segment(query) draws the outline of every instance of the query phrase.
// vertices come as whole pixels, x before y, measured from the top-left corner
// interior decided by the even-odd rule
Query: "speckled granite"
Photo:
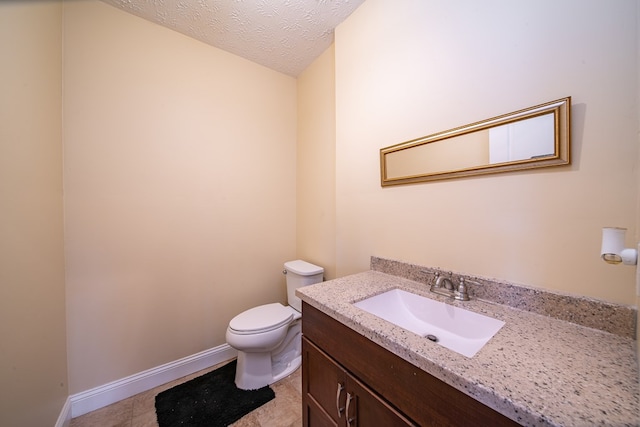
[[[456,280],[460,277],[467,279],[469,295],[473,298],[488,301],[552,317],[566,321],[635,339],[636,335],[636,327],[637,311],[635,307],[609,303],[589,298],[563,294],[541,289],[528,287],[494,279],[466,275],[453,272],[452,277]],[[371,257],[371,270],[378,271],[405,278],[422,283],[430,284],[435,281],[435,273],[444,271],[434,268],[430,268],[382,258]]]
[[[476,299],[465,302],[455,301],[430,293],[423,283],[376,271],[370,271],[298,289],[297,294],[306,302],[416,366],[525,426],[640,426],[640,414],[638,372],[636,345],[633,339],[507,306]],[[354,302],[396,288],[402,289],[505,321],[505,326],[472,358],[468,358],[394,325],[353,306]]]

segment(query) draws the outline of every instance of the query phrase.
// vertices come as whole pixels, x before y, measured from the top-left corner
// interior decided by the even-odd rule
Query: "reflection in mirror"
[[[515,112],[381,149],[381,181],[383,186],[403,184],[483,174],[561,165],[570,163],[570,97],[559,100]]]
[[[493,164],[498,163],[553,156],[555,151],[554,120],[554,114],[550,113],[535,117],[496,127],[489,129],[489,148],[490,152],[489,163]]]

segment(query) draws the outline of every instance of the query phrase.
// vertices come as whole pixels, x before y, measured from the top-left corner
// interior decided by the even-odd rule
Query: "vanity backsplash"
[[[452,272],[450,277],[457,282],[461,277],[466,280],[470,297],[511,307],[604,331],[624,337],[635,339],[637,309],[634,307],[606,302],[586,297],[563,294],[543,289],[529,287],[495,279],[468,275]],[[449,271],[436,268],[428,267],[371,256],[371,270],[372,270],[422,283],[429,287],[436,279],[436,273],[448,275]]]

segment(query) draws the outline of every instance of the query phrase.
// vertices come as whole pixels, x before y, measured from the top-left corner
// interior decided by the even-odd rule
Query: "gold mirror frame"
[[[504,172],[546,167],[566,165],[570,163],[570,120],[571,96],[561,99],[485,120],[380,149],[381,175],[381,186],[389,186]],[[525,158],[492,163],[486,158],[490,150],[490,132],[495,132],[499,126],[510,125],[525,121],[531,124],[534,120],[548,122],[553,128],[553,135],[547,144],[553,147],[553,153],[547,152]],[[486,161],[464,160],[470,163],[462,166],[450,166],[461,161],[463,157],[468,156],[471,150],[466,147],[480,147]],[[464,141],[477,141],[466,146]],[[552,132],[550,128],[543,132]]]

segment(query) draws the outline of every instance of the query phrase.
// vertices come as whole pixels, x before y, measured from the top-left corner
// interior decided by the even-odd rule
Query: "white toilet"
[[[301,348],[301,299],[295,296],[295,289],[323,281],[323,268],[301,260],[296,260],[284,263],[286,277],[288,304],[272,303],[252,308],[237,315],[230,322],[226,332],[227,343],[238,351],[235,385],[240,389],[249,390],[258,389],[275,382],[289,375],[299,367],[302,359]]]

